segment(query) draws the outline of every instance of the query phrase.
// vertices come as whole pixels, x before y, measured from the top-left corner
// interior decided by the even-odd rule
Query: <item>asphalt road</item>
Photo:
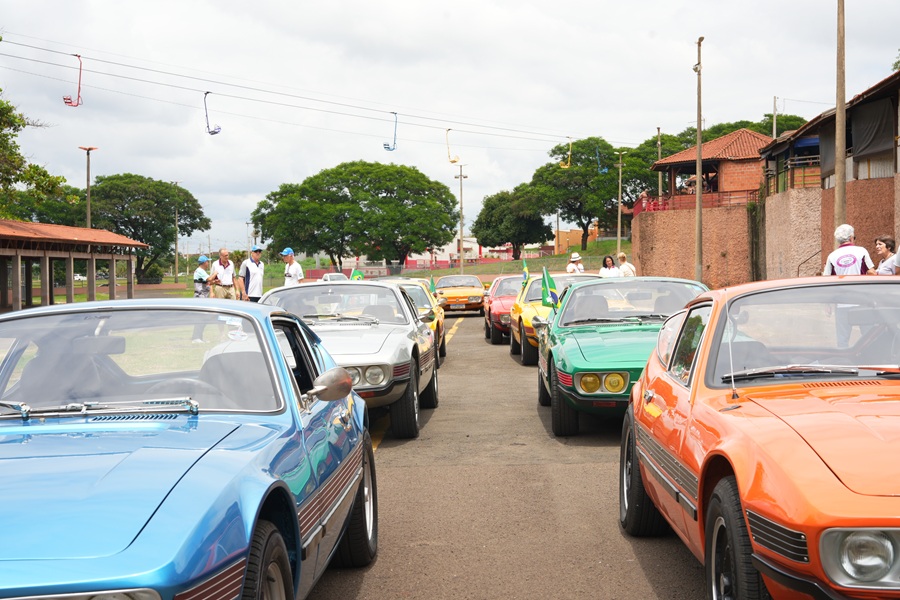
[[[537,404],[537,367],[523,367],[505,345],[492,346],[484,338],[481,316],[448,317],[448,354],[440,370],[440,403],[437,409],[423,411],[421,436],[413,441],[392,438],[388,416],[374,422],[379,513],[379,552],[372,566],[358,570],[329,569],[310,595],[317,600],[474,599],[702,599],[702,567],[674,534],[662,538],[637,539],[624,536],[618,525],[618,474],[621,419],[611,422],[582,417],[579,437],[556,438],[551,431],[549,409]]]

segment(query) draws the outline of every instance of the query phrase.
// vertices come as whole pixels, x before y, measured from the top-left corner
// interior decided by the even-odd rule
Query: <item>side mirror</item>
[[[537,331],[544,329],[548,327],[549,323],[545,318],[536,315],[532,319],[531,323],[533,328]]]
[[[446,305],[448,302],[447,298],[441,296],[437,298],[437,301],[438,305],[442,307]]]
[[[352,391],[352,380],[348,371],[342,367],[335,367],[323,373],[316,378],[313,383],[313,388],[307,392],[307,395],[326,402],[331,401],[339,400],[346,397]]]
[[[420,321],[424,323],[430,323],[434,321],[436,317],[436,315],[433,309],[429,309],[427,312],[422,314],[419,318]]]

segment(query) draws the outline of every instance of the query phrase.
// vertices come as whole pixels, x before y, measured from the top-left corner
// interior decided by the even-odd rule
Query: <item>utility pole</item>
[[[834,201],[834,228],[846,222],[846,116],[845,93],[845,39],[844,0],[837,0],[837,66],[835,128],[835,178]]]
[[[623,162],[622,157],[627,152],[617,151],[619,158],[617,165],[618,169],[618,193],[617,226],[617,251],[616,249],[617,257],[621,250],[621,233],[622,211],[622,172]]]
[[[661,160],[661,128],[657,126],[657,139],[658,157],[658,161]],[[658,198],[662,198],[663,175],[662,171],[658,171]]]
[[[175,273],[174,282],[177,284],[179,281],[179,267],[178,260],[179,256],[178,239],[178,216],[177,205],[174,210],[175,218],[175,252],[174,265]]]
[[[459,233],[459,250],[460,274],[464,274],[464,259],[463,230],[464,226],[463,205],[463,180],[469,176],[463,174],[463,166],[465,165],[459,164],[459,175],[455,175],[454,178],[459,179],[460,186],[459,195],[460,210]]]
[[[777,96],[773,96],[773,109],[772,118],[773,122],[772,127],[772,138],[775,139],[777,138]]]
[[[702,161],[702,114],[701,73],[702,69],[701,54],[701,44],[705,37],[701,36],[697,42],[698,55],[697,62],[693,68],[697,75],[697,113],[696,140],[695,191],[696,200],[695,205],[695,281],[702,281],[702,186],[702,176],[703,172]]]
[[[96,147],[92,147],[89,146],[85,147],[78,147],[86,152],[86,224],[86,228],[90,229],[92,227],[91,218],[91,205],[90,186],[91,182],[90,157],[91,151],[99,149]]]

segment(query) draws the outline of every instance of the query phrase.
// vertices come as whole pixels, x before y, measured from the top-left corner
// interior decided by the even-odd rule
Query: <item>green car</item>
[[[579,429],[579,411],[605,416],[621,416],[627,407],[633,382],[638,379],[657,340],[657,335],[665,320],[697,295],[708,288],[701,283],[684,279],[657,277],[621,277],[577,282],[567,288],[560,299],[559,307],[551,311],[547,318],[535,317],[532,321],[539,341],[538,374],[538,398],[540,406],[551,406],[552,430],[556,436],[576,436]]]

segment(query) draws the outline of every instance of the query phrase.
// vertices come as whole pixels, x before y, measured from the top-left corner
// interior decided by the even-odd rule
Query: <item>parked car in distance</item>
[[[85,275],[79,274],[74,274],[73,276],[73,280],[76,281],[87,281],[87,277]]]
[[[900,598],[900,481],[897,464],[900,412],[900,282],[897,278],[846,276],[764,281],[703,293],[665,323],[642,376],[634,386],[622,428],[619,483],[620,526],[631,535],[653,535],[672,528],[704,566],[707,598]]]
[[[509,340],[510,330],[509,326],[510,320],[509,311],[526,280],[520,275],[514,276],[502,276],[495,278],[485,293],[484,306],[484,330],[485,338],[490,340],[491,344],[497,345]]]
[[[272,306],[216,300],[168,299],[76,303],[29,309],[0,316],[0,464],[0,495],[12,506],[27,507],[27,514],[9,509],[0,516],[0,598],[170,600],[188,598],[305,598],[332,558],[340,565],[363,566],[372,562],[378,549],[378,512],[374,457],[365,402],[351,390],[350,374],[334,362],[315,335],[296,316]]]
[[[416,438],[419,434],[419,408],[437,408],[439,400],[437,350],[434,334],[427,323],[436,318],[432,312],[421,317],[407,291],[396,285],[375,281],[308,282],[302,285],[276,288],[264,294],[259,303],[276,305],[299,316],[309,325],[338,364],[346,368],[352,376],[354,388],[370,407],[390,407],[392,432],[399,438]]]
[[[538,343],[537,336],[532,325],[533,316],[540,316],[546,318],[552,308],[542,305],[542,285],[541,276],[532,276],[520,290],[516,300],[510,308],[510,354],[519,356],[522,365],[535,365],[538,361]],[[567,286],[578,281],[591,280],[600,278],[598,274],[581,273],[577,274],[558,273],[551,274],[556,286],[557,293],[561,295]]]
[[[483,305],[485,288],[480,279],[474,275],[445,275],[437,280],[435,284],[435,290],[439,297],[445,298],[447,302],[444,306],[445,311],[471,311],[476,310],[483,314]]]
[[[621,418],[629,401],[631,388],[640,375],[656,342],[658,332],[667,318],[707,288],[701,283],[683,279],[655,277],[627,277],[584,281],[571,284],[561,296],[559,309],[552,309],[546,319],[536,316],[531,320],[539,341],[538,378],[538,400],[540,405],[550,407],[552,432],[558,436],[572,436],[578,433],[580,412]]]
[[[328,272],[330,273],[325,273],[319,281],[323,281],[327,282],[332,281],[341,281],[350,279],[344,273],[340,272]]]

